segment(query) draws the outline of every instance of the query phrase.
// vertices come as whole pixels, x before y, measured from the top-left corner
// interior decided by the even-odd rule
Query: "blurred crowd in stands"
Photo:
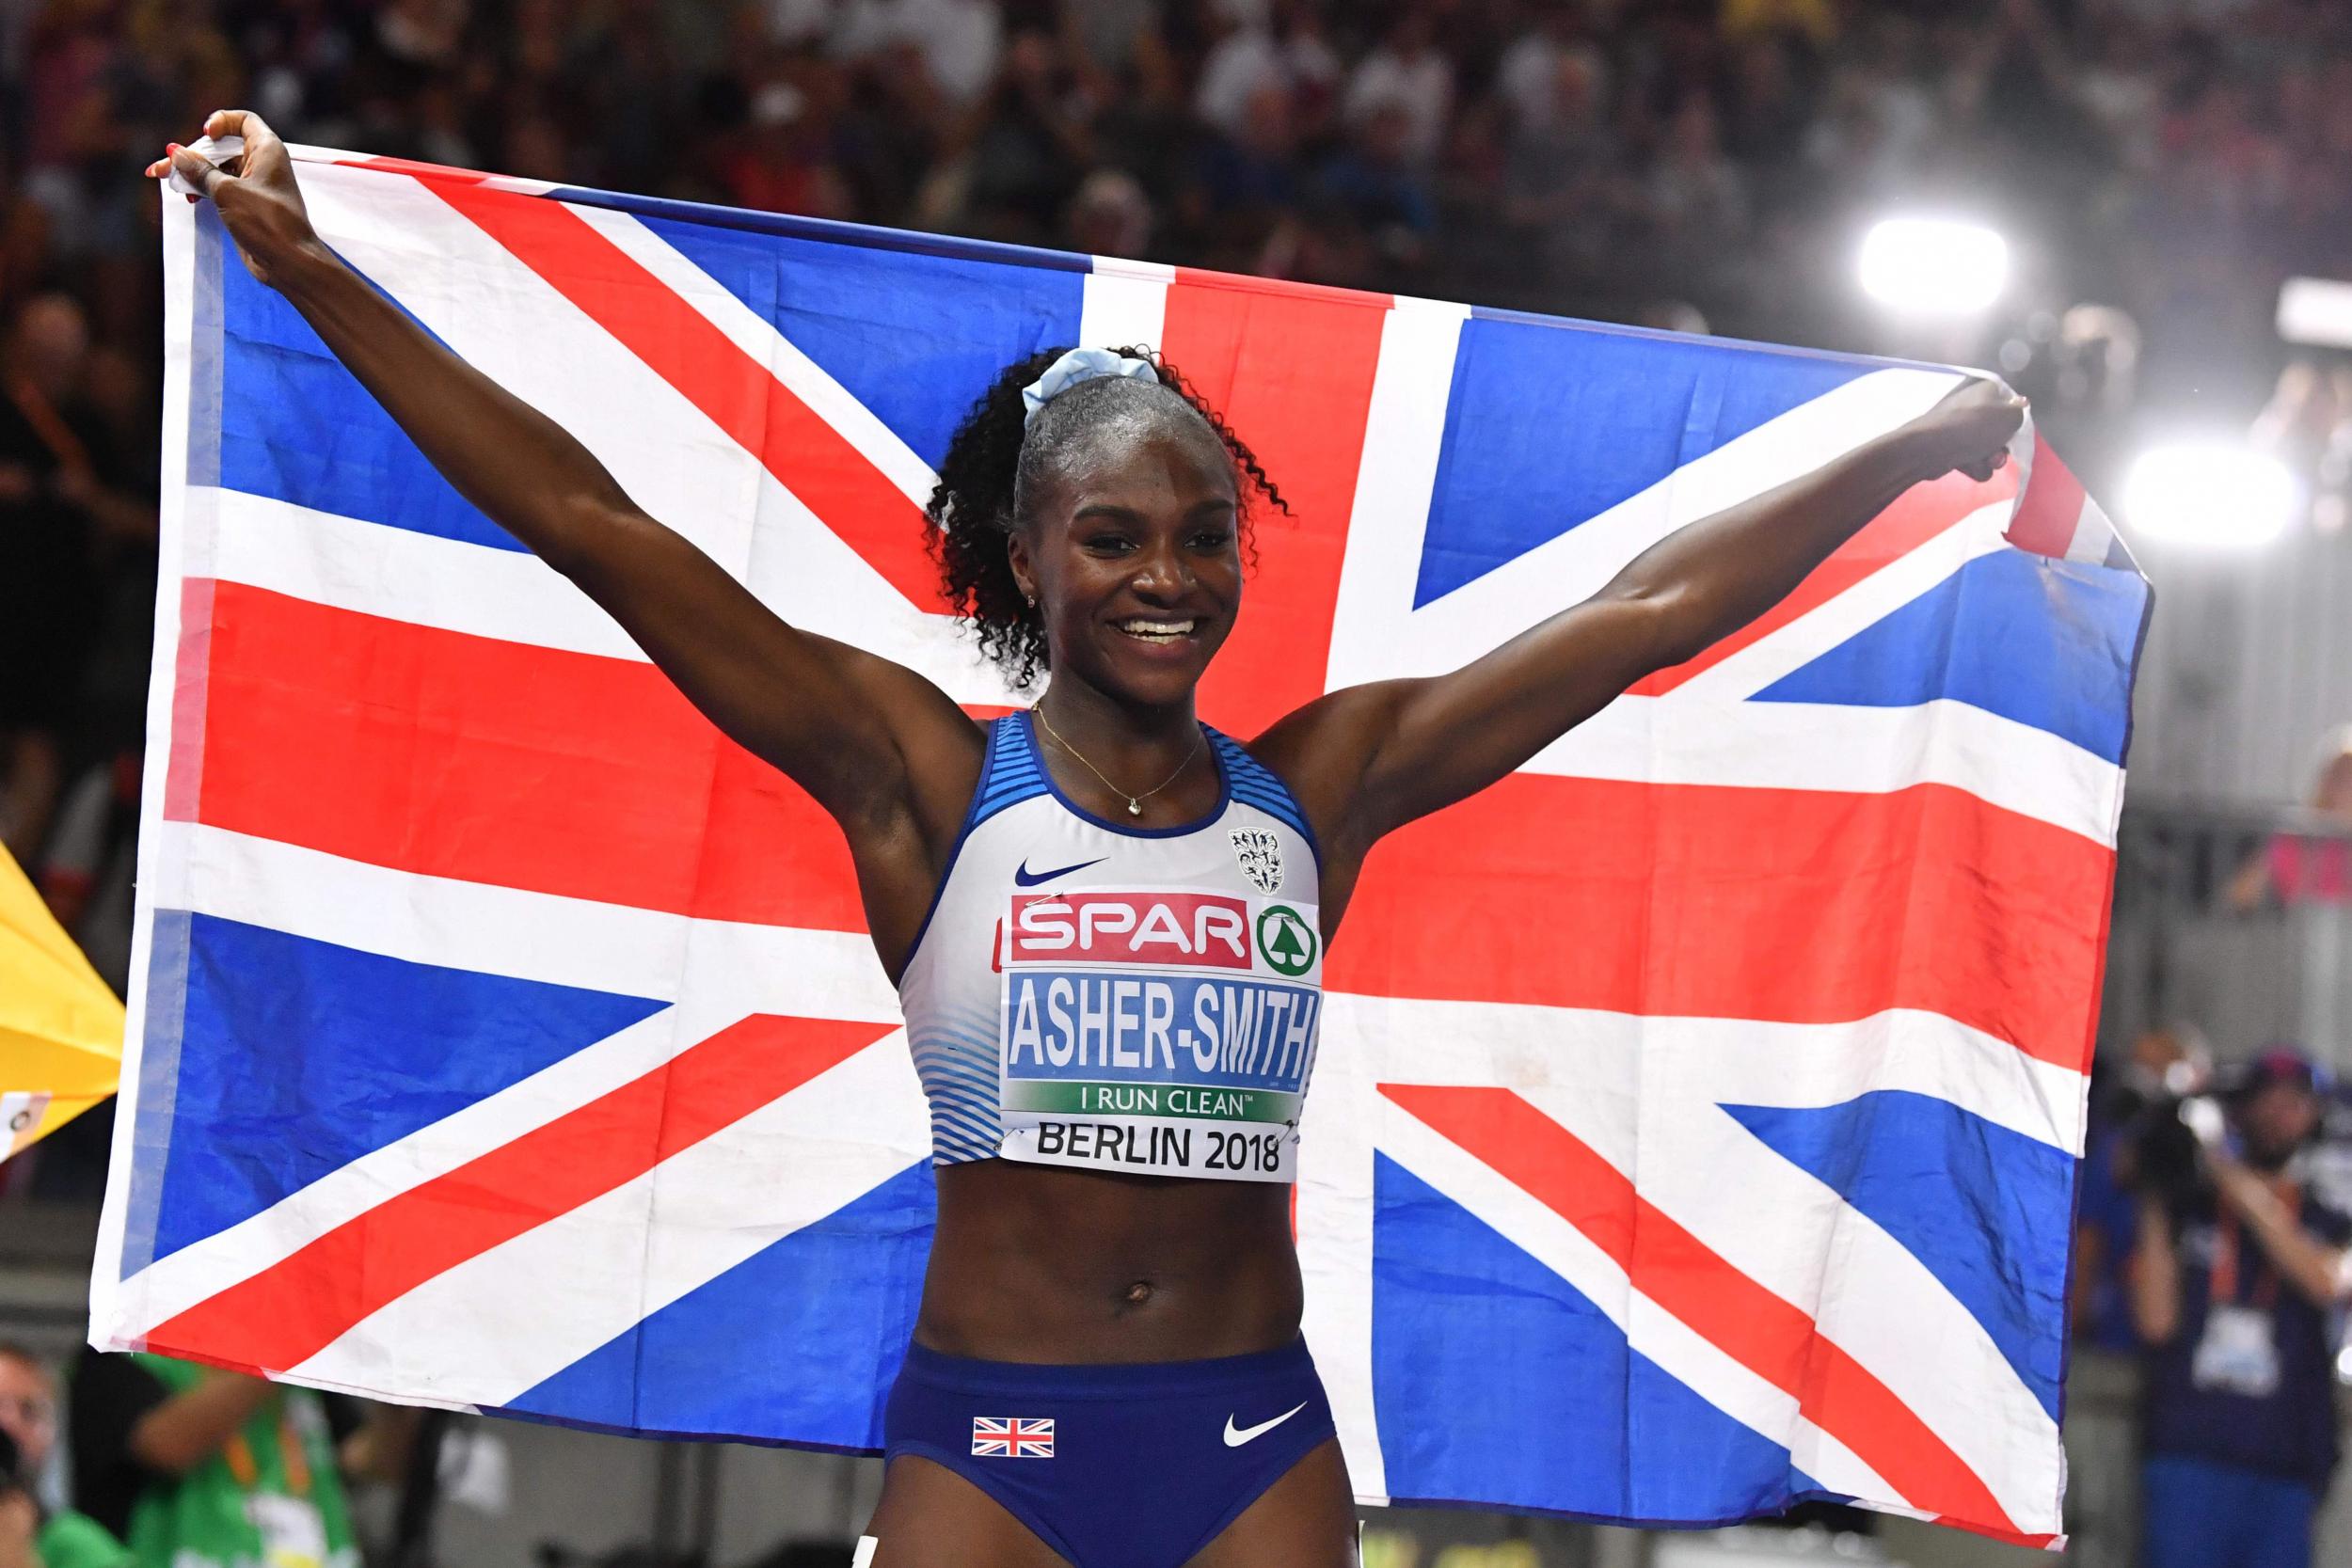
[[[151,614],[160,325],[154,191],[136,171],[215,106],[253,105],[292,139],[582,184],[1610,319],[1863,350],[1908,349],[1853,298],[1850,260],[1862,224],[1897,204],[1974,214],[2007,230],[2018,249],[2019,283],[1979,338],[1936,351],[1996,365],[2042,404],[2046,423],[2126,404],[2137,381],[2191,389],[2227,418],[2251,417],[2280,368],[2269,317],[2283,275],[2352,275],[2352,8],[2319,0],[18,0],[0,14],[0,835],[116,985],[127,970],[132,845]],[[2352,417],[2352,381],[2311,371],[2273,404],[2277,439],[2323,451]]]

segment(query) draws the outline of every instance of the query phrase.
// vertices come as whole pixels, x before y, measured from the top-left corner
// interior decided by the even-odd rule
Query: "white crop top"
[[[898,986],[914,1061],[930,1107],[936,1165],[990,1158],[1196,1178],[1292,1181],[1301,1110],[1314,1057],[1322,1005],[1317,851],[1304,816],[1283,784],[1225,735],[1206,731],[1221,784],[1216,807],[1193,824],[1161,829],[1128,828],[1078,808],[1051,781],[1027,712],[993,721],[982,772],[947,871]]]

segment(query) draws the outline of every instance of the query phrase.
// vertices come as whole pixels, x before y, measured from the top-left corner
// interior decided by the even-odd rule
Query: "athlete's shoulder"
[[[1331,843],[1374,755],[1394,731],[1402,706],[1419,681],[1403,679],[1360,684],[1330,691],[1292,711],[1243,747],[1251,758],[1281,781],[1323,842]]]

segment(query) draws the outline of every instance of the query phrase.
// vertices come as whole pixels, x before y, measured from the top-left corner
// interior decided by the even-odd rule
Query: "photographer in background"
[[[358,1568],[326,1401],[309,1389],[143,1353],[118,1355],[85,1349],[71,1382],[72,1448],[76,1501],[97,1521],[125,1541],[140,1568]]]
[[[2146,1350],[2142,1559],[2149,1568],[2309,1568],[2314,1514],[2337,1457],[2333,1368],[2333,1316],[2344,1294],[2352,1220],[2307,1195],[2291,1164],[2319,1125],[2323,1105],[2320,1069],[2300,1052],[2276,1047],[2260,1056],[2224,1103],[2196,1098],[2152,1120],[2139,1148],[2140,1216],[2132,1281],[2133,1320]]]
[[[40,1508],[36,1490],[38,1480],[56,1445],[57,1431],[56,1386],[50,1369],[24,1347],[0,1340],[0,1568],[130,1568],[130,1554],[120,1542],[94,1521],[71,1510],[48,1512]]]

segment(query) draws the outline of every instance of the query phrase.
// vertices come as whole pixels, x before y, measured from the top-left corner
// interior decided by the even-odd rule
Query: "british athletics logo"
[[[1309,921],[1254,918],[1240,941],[1324,976],[1323,1051],[1295,1191],[1306,1326],[1360,1495],[1675,1523],[1717,1523],[1833,1496],[2037,1540],[2058,1530],[2065,1250],[2145,585],[2064,467],[2028,433],[1997,480],[1915,487],[1750,629],[1644,684],[1500,784],[1381,845],[1326,957]],[[612,622],[445,484],[284,302],[245,275],[207,208],[165,201],[167,368],[162,572],[125,1090],[92,1299],[91,1337],[373,1395],[623,1430],[873,1449],[882,1386],[906,1345],[931,1230],[930,1130],[839,833],[797,789],[719,738]],[[1200,692],[1203,718],[1245,736],[1335,687],[1450,670],[1589,593],[1672,529],[1815,468],[1932,404],[1955,372],[680,205],[298,149],[306,200],[323,237],[453,350],[578,434],[645,510],[687,534],[793,624],[908,664],[979,715],[1019,704],[944,614],[920,516],[950,430],[1001,365],[1050,344],[1155,343],[1245,434],[1295,508],[1264,519],[1245,613]],[[1198,954],[1226,941],[1190,917],[1172,923]]]
[[[1054,1458],[1056,1419],[975,1417],[972,1422],[972,1455],[981,1457]]]

